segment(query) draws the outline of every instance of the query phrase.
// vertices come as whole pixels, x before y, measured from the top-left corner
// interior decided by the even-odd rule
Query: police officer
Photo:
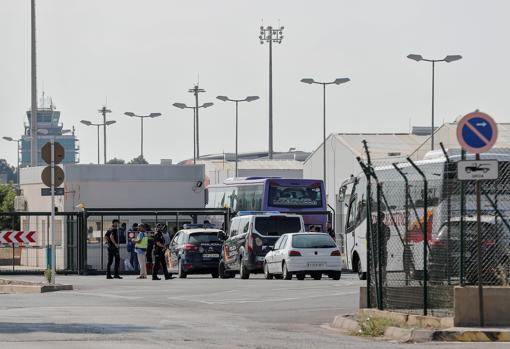
[[[107,252],[108,250],[108,257],[107,272],[106,279],[112,279],[114,278],[119,279],[123,279],[119,274],[120,255],[119,250],[119,245],[118,228],[119,220],[116,219],[112,221],[112,226],[105,234],[106,243],[108,247]],[[111,271],[111,267],[115,260],[114,269],[114,275],[112,278]]]
[[[165,243],[165,239],[163,235],[163,230],[161,225],[158,225],[154,237],[154,265],[152,273],[152,280],[160,280],[158,273],[160,266],[162,267],[165,278],[165,280],[172,279],[168,272],[165,257],[165,249],[166,251]]]

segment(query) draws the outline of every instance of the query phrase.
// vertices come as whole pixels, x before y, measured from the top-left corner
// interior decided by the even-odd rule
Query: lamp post
[[[442,62],[450,63],[458,60],[462,59],[462,55],[448,55],[444,58],[439,60],[423,58],[421,55],[415,54],[410,54],[406,57],[417,62],[423,61],[432,63],[432,106],[431,127],[432,125],[431,134],[431,150],[434,150],[434,135],[435,127],[434,123],[435,123],[434,117],[435,87],[435,63]]]
[[[317,84],[322,85],[323,89],[323,172],[324,170],[323,177],[324,187],[326,187],[326,173],[327,175],[326,166],[326,86],[334,84],[339,85],[350,81],[350,78],[338,78],[331,82],[318,82],[311,78],[305,78],[300,81],[307,84]]]
[[[109,126],[116,123],[116,121],[114,120],[110,120],[103,124],[104,123],[93,123],[89,121],[85,120],[82,120],[79,122],[87,126],[93,126],[97,127],[97,161],[99,165],[100,163],[100,127],[103,126],[106,128],[106,126]],[[106,149],[106,138],[104,141],[104,148]],[[105,152],[106,155],[106,150]]]
[[[17,144],[17,180],[18,192],[20,189],[20,159],[21,141],[23,140],[19,139],[15,139],[11,137],[3,137],[4,140],[11,142],[16,142]]]
[[[198,156],[198,149],[199,149],[198,145],[199,141],[198,136],[199,136],[198,129],[198,109],[211,107],[215,103],[209,102],[208,103],[204,103],[203,105],[197,107],[189,106],[183,103],[174,103],[173,106],[176,107],[180,109],[193,109],[193,158],[194,164],[196,164],[196,160]]]
[[[269,159],[273,159],[273,109],[272,86],[272,46],[273,42],[281,44],[283,37],[283,31],[284,27],[282,26],[279,28],[274,28],[271,26],[264,27],[261,25],[259,38],[261,45],[265,42],[269,43],[269,144],[268,155]]]
[[[199,160],[200,156],[199,139],[199,107],[200,109],[199,102],[199,93],[201,93],[205,92],[205,90],[199,87],[198,82],[193,88],[188,90],[191,94],[192,92],[195,97],[194,121],[195,126],[195,130],[196,136],[195,135],[196,141],[196,156]]]
[[[107,124],[106,119],[106,114],[111,112],[112,111],[106,108],[108,107],[104,106],[102,108],[97,111],[103,116],[103,123],[104,129],[103,127],[104,133],[104,143],[105,145],[103,151],[104,149],[104,162],[106,165],[107,160],[106,149],[106,128]]]
[[[238,106],[239,102],[249,102],[254,101],[259,99],[259,97],[257,96],[249,96],[243,99],[231,99],[226,96],[217,96],[216,98],[220,100],[225,102],[226,101],[235,102],[236,110],[236,116],[235,123],[236,127],[235,134],[235,177],[238,177]]]
[[[124,114],[127,116],[140,118],[141,124],[141,158],[144,159],[143,152],[143,128],[144,122],[143,122],[145,118],[154,118],[158,117],[162,115],[161,113],[151,113],[147,115],[138,115],[131,112],[125,112]]]

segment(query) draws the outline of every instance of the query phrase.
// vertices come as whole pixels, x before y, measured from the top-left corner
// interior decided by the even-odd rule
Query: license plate
[[[206,258],[218,258],[219,256],[219,254],[203,254],[203,257]]]
[[[322,268],[326,267],[326,263],[313,262],[309,262],[308,264],[307,262],[307,267],[310,268]]]

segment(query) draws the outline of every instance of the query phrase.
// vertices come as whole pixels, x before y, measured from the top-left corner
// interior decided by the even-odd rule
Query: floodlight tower
[[[188,90],[188,92],[193,93],[195,97],[195,110],[194,108],[195,114],[194,116],[195,120],[195,130],[196,136],[195,134],[196,144],[196,158],[200,160],[199,139],[199,100],[198,98],[200,93],[207,92],[203,89],[199,88],[198,82],[193,88]]]
[[[261,25],[259,38],[262,45],[265,41],[269,43],[269,145],[268,154],[269,160],[273,158],[273,109],[272,86],[272,46],[273,42],[281,44],[283,37],[283,31],[284,27],[274,28],[272,26],[262,27]]]

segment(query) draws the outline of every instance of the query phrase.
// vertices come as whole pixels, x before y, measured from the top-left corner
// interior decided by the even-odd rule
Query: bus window
[[[356,226],[356,222],[357,202],[357,194],[354,193],[351,197],[350,203],[349,206],[349,212],[347,226],[348,229],[352,229]]]

